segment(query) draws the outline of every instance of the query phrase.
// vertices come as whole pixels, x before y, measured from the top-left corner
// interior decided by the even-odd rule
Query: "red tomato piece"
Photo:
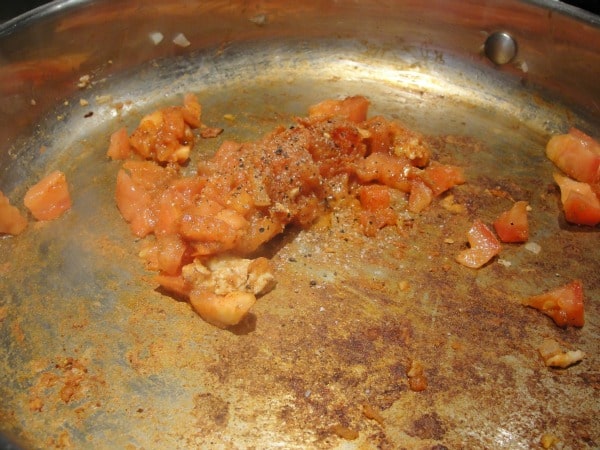
[[[561,190],[561,201],[567,221],[576,224],[594,226],[600,223],[600,201],[590,185],[586,183],[575,181],[559,174],[554,174],[554,178]]]
[[[545,293],[527,298],[523,304],[537,309],[552,318],[557,325],[562,327],[571,326],[582,327],[584,324],[584,298],[582,282],[579,279]]]
[[[18,235],[27,227],[27,220],[15,206],[11,205],[9,199],[0,191],[0,234],[5,234]]]
[[[501,241],[506,243],[525,242],[528,240],[529,234],[529,227],[527,213],[527,202],[523,201],[517,201],[510,210],[503,212],[493,224],[495,230]]]
[[[456,257],[457,262],[467,267],[474,268],[480,268],[501,251],[501,244],[493,234],[491,230],[480,220],[476,219],[467,234],[468,240],[470,247],[460,252]]]
[[[420,177],[432,191],[434,196],[437,196],[456,185],[463,184],[465,181],[462,168],[456,166],[437,164],[433,163],[422,171],[418,173]]]
[[[546,145],[546,154],[550,160],[552,160],[556,166],[568,175],[576,180],[587,183],[598,183],[600,180],[600,144],[588,135],[576,129],[572,128],[568,134],[553,136]]]
[[[52,220],[57,218],[72,207],[72,203],[65,175],[59,171],[54,171],[45,177],[27,191],[24,198],[24,204],[31,212],[34,217],[39,220]]]

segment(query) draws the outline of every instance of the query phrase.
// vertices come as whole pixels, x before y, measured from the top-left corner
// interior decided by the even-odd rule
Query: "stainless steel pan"
[[[555,439],[568,449],[600,446],[599,405],[600,258],[598,229],[571,226],[564,221],[544,147],[549,136],[574,126],[600,137],[600,18],[551,1],[284,1],[58,1],[0,26],[0,188],[19,208],[26,189],[51,169],[63,169],[72,187],[73,209],[57,221],[31,224],[20,237],[0,237],[0,431],[24,448],[536,448]],[[142,115],[159,106],[178,103],[186,91],[198,94],[206,123],[226,129],[220,138],[198,144],[197,155],[210,155],[223,139],[252,140],[306,112],[307,106],[326,98],[360,94],[370,97],[373,113],[393,117],[428,136],[437,160],[464,166],[468,181],[453,192],[468,213],[456,216],[434,206],[401,233],[386,229],[373,238],[339,239],[339,230],[289,230],[266,250],[276,268],[278,287],[258,301],[246,323],[226,332],[204,323],[187,305],[155,290],[137,255],[139,249],[114,204],[114,183],[118,166],[105,158],[109,134],[124,124],[131,132]],[[490,222],[511,203],[492,191],[531,203],[531,239],[541,250],[537,254],[520,245],[505,245],[499,262],[475,271],[457,265],[452,258],[466,243],[465,233],[474,217]],[[560,329],[544,316],[521,305],[521,299],[575,279],[584,280],[587,324],[581,329]],[[547,336],[587,353],[586,360],[564,371],[546,368],[536,349]],[[422,364],[429,387],[418,393],[409,388],[408,373],[414,360]],[[507,32],[517,54],[487,39],[497,32]],[[340,437],[345,429],[359,432],[355,441]],[[190,46],[172,42],[182,32]],[[363,409],[379,411],[378,421]]]

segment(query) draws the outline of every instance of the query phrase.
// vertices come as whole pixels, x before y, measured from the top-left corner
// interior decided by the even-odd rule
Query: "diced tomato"
[[[153,212],[151,208],[152,198],[148,191],[141,186],[133,182],[132,178],[125,170],[121,169],[117,174],[116,191],[115,195],[118,209],[125,220],[130,223],[130,227],[133,233],[139,237],[143,237],[149,234],[152,230],[154,226],[155,220]]]
[[[223,295],[218,295],[204,290],[202,291],[192,291],[189,297],[190,303],[196,312],[206,321],[220,328],[224,328],[238,324],[246,315],[250,309],[256,302],[256,298],[252,293],[236,291]]]
[[[340,117],[355,123],[363,122],[366,118],[370,102],[365,97],[359,96],[352,97],[349,97],[342,100],[334,100],[330,99],[319,103],[309,108],[309,116],[312,118],[316,117],[329,118]]]
[[[545,293],[527,298],[523,303],[527,306],[535,308],[552,318],[557,325],[563,327],[571,326],[582,327],[584,324],[584,301],[583,286],[581,280],[574,280],[574,281]]]
[[[176,275],[180,270],[183,264],[184,258],[187,248],[182,239],[177,235],[164,235],[157,238],[158,255],[157,256],[159,270],[169,275]]]
[[[365,235],[370,236],[374,236],[378,230],[386,226],[396,224],[397,220],[397,216],[390,207],[391,199],[390,189],[386,186],[376,185],[369,185],[362,187],[359,191],[359,198],[363,210],[359,216],[359,220]]]
[[[486,225],[481,220],[476,219],[467,234],[468,240],[470,247],[460,252],[456,257],[457,262],[467,267],[474,268],[478,268],[484,265],[500,252],[501,248],[501,244]]]
[[[572,127],[568,134],[553,136],[548,142],[546,148],[546,154],[551,161],[560,169],[575,180],[587,183],[596,183],[600,182],[600,144],[595,140],[586,134]]]
[[[16,207],[11,205],[9,199],[0,191],[0,234],[5,234],[18,235],[27,227],[27,220]]]
[[[361,124],[361,127],[368,131],[369,136],[367,140],[369,147],[369,151],[372,153],[388,153],[394,148],[394,136],[393,129],[389,121],[379,116],[377,116],[369,119]]]
[[[59,171],[54,171],[45,177],[27,191],[24,198],[24,204],[31,212],[36,219],[41,220],[52,220],[57,218],[72,207],[72,203],[65,175]]]
[[[122,128],[113,133],[110,138],[110,144],[107,152],[107,156],[113,160],[122,160],[126,159],[130,156],[131,152],[131,148],[126,128],[122,126]]]
[[[196,96],[191,93],[187,93],[184,97],[184,106],[182,110],[184,121],[193,128],[198,128],[202,125],[201,122],[201,113],[202,109],[200,105]]]
[[[561,190],[561,201],[567,221],[576,224],[594,226],[600,223],[600,201],[590,185],[586,183],[575,181],[559,174],[555,173],[554,178]]]
[[[360,181],[364,183],[374,181],[378,181],[386,185],[400,190],[404,192],[409,192],[411,188],[411,184],[405,174],[411,167],[409,161],[405,158],[400,158],[384,153],[374,153],[365,158],[358,161],[356,168],[356,173]]]
[[[364,209],[371,211],[375,211],[380,209],[389,208],[391,200],[390,192],[388,187],[379,185],[370,185],[364,186],[359,190],[359,197],[361,205]]]
[[[432,201],[433,197],[433,192],[424,182],[419,179],[412,179],[411,182],[411,190],[409,195],[408,206],[408,211],[415,213],[419,213],[430,205]]]
[[[456,166],[437,164],[433,163],[423,170],[417,173],[418,175],[432,191],[434,196],[437,196],[453,187],[464,183],[465,181],[462,168]]]
[[[527,213],[527,202],[523,201],[517,201],[510,210],[503,212],[493,224],[495,230],[501,241],[506,243],[527,242],[529,235],[529,227]]]
[[[161,287],[170,292],[184,297],[188,297],[192,288],[191,284],[184,279],[182,275],[173,275],[159,274],[154,277],[154,281],[160,285]]]

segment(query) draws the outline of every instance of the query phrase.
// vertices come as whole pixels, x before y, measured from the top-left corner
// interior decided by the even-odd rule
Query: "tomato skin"
[[[499,237],[501,242],[510,243],[527,242],[529,235],[529,227],[527,215],[527,202],[523,201],[517,201],[510,210],[503,212],[493,224],[495,230]]]
[[[542,294],[530,297],[524,300],[523,304],[537,309],[552,318],[556,324],[561,327],[573,326],[581,328],[584,324],[584,301],[583,286],[581,280],[575,280],[569,283]]]
[[[566,220],[571,223],[582,225],[594,226],[600,223],[600,201],[593,189],[589,184],[572,180],[555,172],[554,178],[561,190],[561,200]]]
[[[460,252],[456,257],[456,261],[465,266],[471,268],[480,268],[501,251],[501,245],[488,227],[480,220],[476,219],[467,234],[470,247]]]
[[[592,138],[579,130],[572,128],[568,134],[553,136],[548,142],[546,148],[546,154],[551,161],[560,169],[575,180],[587,183],[596,183],[600,182],[600,144]]]
[[[59,171],[54,171],[45,177],[29,189],[26,193],[24,199],[24,204],[31,212],[34,217],[38,220],[53,220],[59,217],[65,212],[71,208],[72,203],[65,175]]]

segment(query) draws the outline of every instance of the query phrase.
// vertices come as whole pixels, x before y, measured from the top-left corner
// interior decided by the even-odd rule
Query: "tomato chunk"
[[[11,205],[9,199],[0,191],[0,234],[5,234],[18,235],[27,227],[27,220],[15,206]]]
[[[31,212],[34,217],[39,220],[52,220],[57,218],[72,207],[72,203],[65,175],[59,171],[54,171],[45,177],[27,191],[24,198],[24,204]]]
[[[329,99],[321,102],[309,108],[309,116],[312,118],[321,116],[324,118],[340,117],[356,123],[363,122],[366,118],[369,105],[369,101],[365,97],[359,96],[354,96],[339,100]]]
[[[476,219],[467,234],[468,240],[470,247],[460,252],[456,257],[457,262],[467,267],[474,268],[480,268],[501,251],[501,244],[486,225],[481,220]]]
[[[122,128],[113,133],[110,138],[110,144],[107,152],[107,156],[113,160],[125,160],[130,156],[131,152],[131,147],[129,141],[129,137],[126,128],[122,126]]]
[[[523,201],[517,201],[510,210],[503,212],[493,224],[495,230],[501,241],[506,243],[527,242],[529,235],[529,227],[527,213],[527,202]]]
[[[554,178],[561,190],[561,201],[567,221],[576,224],[594,226],[600,223],[600,201],[590,185],[586,183],[575,181],[559,174],[554,174]]]
[[[600,180],[600,143],[579,130],[572,128],[568,134],[553,136],[548,142],[546,148],[546,154],[550,160],[552,160],[556,166],[568,175],[576,180],[587,183],[598,183]]]
[[[552,318],[557,325],[561,327],[573,326],[580,327],[584,326],[584,299],[583,288],[581,280],[575,280],[569,283],[542,294],[530,297],[524,300],[523,304],[537,309]]]

